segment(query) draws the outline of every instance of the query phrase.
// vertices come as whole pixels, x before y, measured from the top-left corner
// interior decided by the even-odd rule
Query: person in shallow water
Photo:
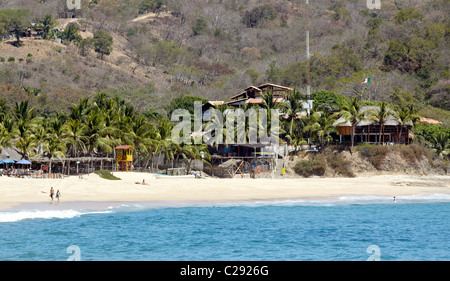
[[[59,190],[57,190],[56,195],[56,200],[57,198],[59,203],[59,199],[61,195]]]

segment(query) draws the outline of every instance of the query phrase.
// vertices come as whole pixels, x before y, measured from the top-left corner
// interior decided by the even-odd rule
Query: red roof
[[[434,124],[443,124],[445,123],[429,118],[420,118],[419,122],[423,123]]]
[[[245,103],[258,104],[262,103],[263,101],[263,99],[261,98],[251,98],[247,99]],[[273,102],[278,103],[282,102],[283,100],[283,98],[273,98]]]
[[[119,145],[121,146],[118,146],[114,149],[135,149],[130,145]]]

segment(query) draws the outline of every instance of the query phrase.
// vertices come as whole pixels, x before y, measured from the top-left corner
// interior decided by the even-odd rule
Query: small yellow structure
[[[133,150],[134,148],[130,145],[120,145],[115,148],[116,152],[117,166],[117,171],[123,171],[130,172],[132,171],[133,161]]]

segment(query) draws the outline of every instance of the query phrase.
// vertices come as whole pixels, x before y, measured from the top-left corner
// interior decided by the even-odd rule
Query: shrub
[[[121,180],[120,178],[116,177],[113,175],[112,175],[110,171],[104,170],[101,170],[93,172],[97,174],[100,176],[100,177],[105,179],[112,180]]]
[[[15,60],[15,58],[13,57],[9,57],[8,60],[8,62],[14,62]]]
[[[203,18],[197,18],[194,23],[192,27],[193,32],[195,36],[209,33],[209,31],[207,27],[207,21]]]
[[[157,13],[158,13],[163,9],[164,5],[164,1],[162,0],[143,0],[139,5],[139,14],[142,14],[150,12]]]
[[[335,151],[326,151],[326,159],[329,166],[331,168],[335,171],[336,174],[348,177],[355,177],[355,174],[351,171],[350,167],[351,165],[351,161],[347,160],[345,160],[341,153],[339,153]]]
[[[375,168],[379,170],[381,169],[381,165],[389,151],[390,147],[386,146],[367,145],[366,143],[366,145],[362,145],[358,146],[358,152],[359,150],[361,156],[367,159]]]
[[[5,62],[5,58],[3,57],[1,57],[0,60],[1,62]]]
[[[306,160],[304,160],[298,161],[294,167],[294,171],[298,174],[303,176],[306,177],[313,176],[311,175],[323,176],[325,172],[326,168],[326,162],[324,156],[320,154],[318,154]]]
[[[256,7],[249,11],[246,11],[243,17],[242,22],[248,27],[255,27],[261,24],[275,19],[277,14],[275,10],[271,5],[267,4],[262,6]]]
[[[399,147],[400,153],[403,159],[407,160],[408,162],[415,163],[422,160],[422,157],[425,156],[430,164],[432,166],[433,166],[433,162],[431,152],[424,147],[422,146],[412,144],[412,145],[405,146],[401,146]]]

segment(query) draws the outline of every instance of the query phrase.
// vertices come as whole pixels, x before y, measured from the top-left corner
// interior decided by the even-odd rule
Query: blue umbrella
[[[3,160],[1,160],[5,163],[10,163],[14,164],[15,162],[12,160],[8,158]]]
[[[17,164],[22,164],[29,165],[33,164],[29,161],[24,159],[22,160],[21,160],[17,162],[15,163]]]
[[[0,161],[0,164],[4,164],[4,162],[2,161]]]

